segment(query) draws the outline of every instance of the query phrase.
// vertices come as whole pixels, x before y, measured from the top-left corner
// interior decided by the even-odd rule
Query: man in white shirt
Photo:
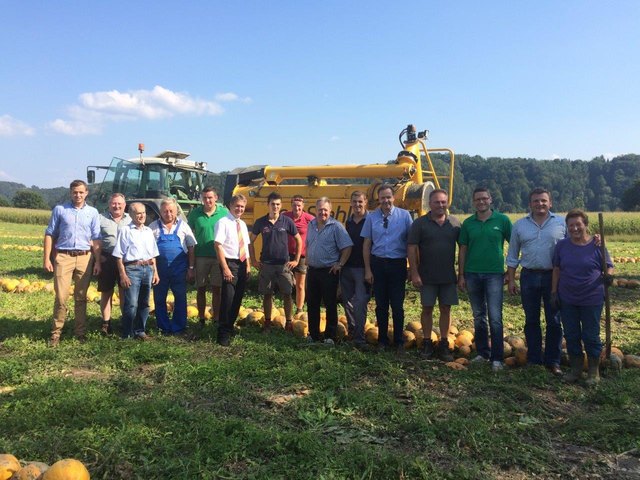
[[[132,218],[132,223],[119,230],[112,255],[116,258],[120,279],[120,284],[124,291],[122,323],[122,338],[135,338],[148,341],[149,337],[145,334],[146,323],[149,313],[149,299],[152,286],[157,284],[159,280],[156,268],[155,258],[159,253],[152,230],[145,225],[146,215],[146,206],[136,201],[129,208]]]
[[[237,317],[244,293],[247,279],[250,273],[251,266],[248,246],[250,241],[248,229],[241,217],[245,210],[247,200],[242,194],[232,196],[229,208],[230,213],[216,223],[214,236],[216,252],[223,278],[221,293],[221,301],[219,325],[217,339],[218,345],[229,347],[234,324]]]

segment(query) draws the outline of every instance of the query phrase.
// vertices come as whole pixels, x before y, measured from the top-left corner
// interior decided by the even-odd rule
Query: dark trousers
[[[338,320],[337,309],[337,289],[339,281],[339,275],[330,273],[330,268],[318,268],[308,267],[306,282],[306,297],[308,316],[309,331],[311,336],[314,341],[319,341],[321,337],[319,326],[320,324],[320,307],[323,302],[326,310],[326,325],[325,338],[329,338],[335,341]]]
[[[544,365],[560,365],[562,338],[562,327],[559,313],[550,303],[552,271],[537,271],[522,269],[520,283],[522,306],[525,313],[525,324],[524,331],[528,349],[528,362],[532,364],[543,364],[542,346],[541,313],[541,302],[544,306],[546,325],[544,357]]]
[[[378,343],[384,345],[389,343],[388,335],[389,307],[392,309],[392,313],[395,345],[403,345],[404,311],[403,305],[405,296],[405,285],[407,278],[407,263],[405,258],[397,259],[390,259],[371,256],[371,269],[374,277],[373,290],[376,303],[376,316],[379,332]]]
[[[226,262],[233,276],[233,280],[229,282],[223,280],[221,291],[220,318],[219,317],[218,340],[229,338],[233,332],[233,327],[239,311],[245,290],[247,278],[247,267],[246,262],[240,262],[234,259],[227,259]]]

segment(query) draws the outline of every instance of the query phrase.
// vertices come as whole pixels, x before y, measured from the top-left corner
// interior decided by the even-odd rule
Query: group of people
[[[202,205],[191,211],[186,222],[180,220],[174,198],[163,199],[158,220],[145,227],[146,206],[133,202],[125,214],[125,198],[120,194],[112,195],[108,212],[101,215],[86,203],[87,185],[77,179],[70,186],[71,201],[55,207],[44,238],[44,270],[54,272],[56,299],[50,344],[57,345],[67,312],[67,298],[72,279],[75,283],[75,335],[82,340],[85,334],[86,293],[92,273],[98,276],[104,334],[111,331],[111,300],[116,283],[120,287],[122,301],[122,337],[148,339],[145,329],[151,288],[154,293],[158,328],[166,334],[182,333],[186,328],[187,282],[196,283],[199,324],[204,325],[207,308],[207,292],[211,290],[213,319],[219,322],[217,343],[229,346],[252,264],[259,271],[258,290],[263,297],[264,331],[271,330],[274,294],[282,296],[287,330],[291,328],[294,313],[307,306],[310,342],[336,343],[339,289],[347,318],[349,334],[356,348],[368,349],[364,333],[370,296],[375,298],[375,314],[380,333],[388,331],[390,309],[394,338],[379,334],[378,349],[403,348],[405,286],[407,279],[420,291],[422,331],[431,333],[435,304],[439,307],[440,338],[447,338],[451,325],[451,307],[458,304],[458,291],[466,292],[473,312],[477,362],[490,362],[494,372],[504,368],[502,307],[505,283],[510,294],[521,293],[529,365],[545,365],[552,374],[559,376],[563,325],[572,371],[564,377],[575,382],[581,375],[584,345],[589,361],[588,381],[597,382],[597,366],[602,346],[599,336],[599,321],[604,301],[604,285],[612,280],[613,264],[597,237],[589,235],[587,214],[580,210],[571,210],[564,219],[552,212],[551,192],[538,187],[529,194],[530,213],[512,225],[508,217],[492,208],[492,198],[488,188],[475,188],[472,199],[476,211],[463,222],[448,213],[448,193],[441,188],[429,192],[429,213],[413,221],[410,212],[394,205],[394,186],[383,184],[377,189],[378,208],[368,212],[366,194],[357,190],[350,194],[351,213],[344,225],[333,218],[331,200],[325,196],[315,201],[315,217],[304,210],[304,197],[297,195],[291,199],[291,209],[283,213],[282,196],[275,191],[267,197],[267,214],[254,220],[250,232],[242,218],[248,200],[242,195],[232,196],[228,209],[218,202],[217,192],[211,186],[202,190]],[[425,358],[454,359],[446,341],[435,345],[427,334],[421,355]],[[166,299],[170,289],[175,297],[172,317],[166,309]],[[326,310],[326,331],[320,333],[320,310],[323,303]],[[541,313],[544,308],[546,327],[543,352]],[[256,259],[254,243],[260,237],[262,244],[260,257]],[[517,267],[521,267],[519,288],[516,282]],[[505,273],[504,246],[508,244]]]

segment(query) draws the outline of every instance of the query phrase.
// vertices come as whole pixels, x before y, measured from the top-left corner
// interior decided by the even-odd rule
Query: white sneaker
[[[476,364],[488,362],[489,360],[481,355],[478,355],[472,359],[471,362],[472,363],[476,363]]]
[[[334,341],[330,338],[326,338],[323,343],[328,346],[333,346],[335,345]]]
[[[492,371],[494,372],[498,372],[504,369],[504,367],[503,362],[499,361],[493,361],[492,364]]]

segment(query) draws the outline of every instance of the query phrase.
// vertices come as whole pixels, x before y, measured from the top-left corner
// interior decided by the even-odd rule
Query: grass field
[[[53,303],[52,293],[41,291],[30,293],[0,293],[0,452],[14,453],[19,459],[52,462],[70,456],[84,461],[95,479],[231,478],[410,479],[636,478],[623,469],[637,464],[640,447],[640,370],[624,369],[619,377],[606,379],[594,390],[565,385],[539,368],[509,369],[495,376],[483,366],[455,372],[436,361],[421,361],[414,350],[399,358],[392,354],[362,353],[345,344],[329,350],[304,348],[299,339],[280,331],[265,336],[252,327],[244,328],[227,350],[215,345],[215,327],[209,324],[196,341],[157,336],[152,319],[153,342],[126,342],[92,333],[83,345],[72,339],[68,328],[58,349],[46,348]],[[0,222],[0,247],[0,272],[1,277],[51,281],[41,268],[43,226]],[[640,354],[640,290],[612,288],[613,342],[626,353]],[[504,308],[505,335],[522,333],[523,319],[519,298],[506,296]],[[640,258],[640,237],[609,238],[608,248],[615,258]],[[459,329],[472,326],[472,318],[465,294],[452,314]],[[419,319],[418,294],[409,286],[406,303],[407,321]],[[640,263],[617,263],[617,276],[640,280]],[[98,304],[89,305],[90,328],[94,333],[100,325]],[[247,308],[261,306],[254,289],[245,300]]]

